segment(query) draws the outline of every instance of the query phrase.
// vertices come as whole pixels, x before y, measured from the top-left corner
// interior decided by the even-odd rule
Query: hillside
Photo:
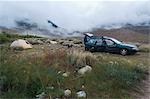
[[[108,36],[113,37],[119,40],[129,42],[134,42],[145,43],[149,43],[150,38],[149,34],[150,36],[150,26],[126,26],[128,27],[124,27],[116,29],[108,29],[110,30],[104,29],[93,29],[92,33],[98,36]]]

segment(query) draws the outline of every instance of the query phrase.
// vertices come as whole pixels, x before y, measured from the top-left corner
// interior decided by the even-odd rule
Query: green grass
[[[40,38],[42,37],[31,35],[26,35],[12,34],[4,32],[3,32],[1,33],[0,34],[0,44],[11,42],[14,40],[19,39],[32,38]]]
[[[137,66],[138,63],[130,61],[128,59],[116,57],[112,57],[108,55],[104,55],[102,54],[98,55],[94,55],[90,52],[76,51],[72,51],[68,52],[62,49],[53,51],[45,51],[41,54],[32,53],[32,55],[29,50],[23,51],[15,51],[10,49],[8,45],[1,47],[1,51],[0,56],[1,60],[0,73],[0,84],[2,93],[1,96],[3,98],[35,98],[39,93],[46,92],[46,97],[50,97],[55,98],[57,97],[64,98],[63,91],[66,89],[72,89],[72,94],[69,98],[76,98],[76,92],[79,90],[86,90],[88,98],[133,98],[128,94],[133,91],[137,92],[136,88],[141,80],[145,79],[146,75],[146,69]],[[76,70],[82,67],[87,64],[92,66],[92,72],[86,74],[82,76],[77,73]],[[66,78],[62,76],[63,72],[70,72],[70,76]],[[60,70],[62,73],[57,74]],[[85,88],[81,88],[84,84]],[[50,88],[54,86],[54,89]]]

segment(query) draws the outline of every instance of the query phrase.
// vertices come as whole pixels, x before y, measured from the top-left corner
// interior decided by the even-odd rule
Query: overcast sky
[[[136,24],[142,22],[150,21],[150,0],[140,1],[111,1],[93,1],[95,2],[89,1],[88,2],[82,1],[34,1],[36,0],[30,1],[21,1],[23,2],[15,1],[4,1],[0,0],[0,25],[3,26],[14,26],[14,20],[25,18],[28,18],[44,27],[48,27],[47,21],[48,19],[52,21],[59,26],[65,28],[69,30],[85,30],[90,29],[94,27],[105,25],[116,24],[123,24],[127,23]]]

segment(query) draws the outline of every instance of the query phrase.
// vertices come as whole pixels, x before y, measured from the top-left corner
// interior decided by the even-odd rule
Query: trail
[[[148,77],[147,79],[142,81],[141,87],[142,89],[141,88],[142,94],[137,95],[135,99],[150,99],[150,68],[149,66]],[[150,60],[150,57],[148,57],[149,59],[147,60]]]

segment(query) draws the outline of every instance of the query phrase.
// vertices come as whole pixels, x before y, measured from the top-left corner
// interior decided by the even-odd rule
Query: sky
[[[128,23],[133,24],[137,24],[143,22],[150,22],[150,0],[143,0],[145,1],[139,0],[135,0],[137,1],[131,0],[125,0],[121,1],[117,0],[118,1],[108,0],[104,0],[96,1],[98,0],[90,1],[84,1],[86,0],[78,1],[70,1],[66,0],[64,1],[60,0],[56,1],[50,0],[36,0],[38,1],[32,0],[20,0],[22,1],[14,0],[0,0],[0,26],[14,27],[15,25],[14,20],[20,20],[26,18],[27,18],[39,24],[40,28],[41,27],[49,28],[49,23],[48,25],[47,20],[51,20],[52,21],[60,27],[64,28],[68,30],[74,30],[72,31],[78,30],[80,31],[89,30],[96,27],[107,26],[114,24],[119,26],[120,24],[124,24]]]

